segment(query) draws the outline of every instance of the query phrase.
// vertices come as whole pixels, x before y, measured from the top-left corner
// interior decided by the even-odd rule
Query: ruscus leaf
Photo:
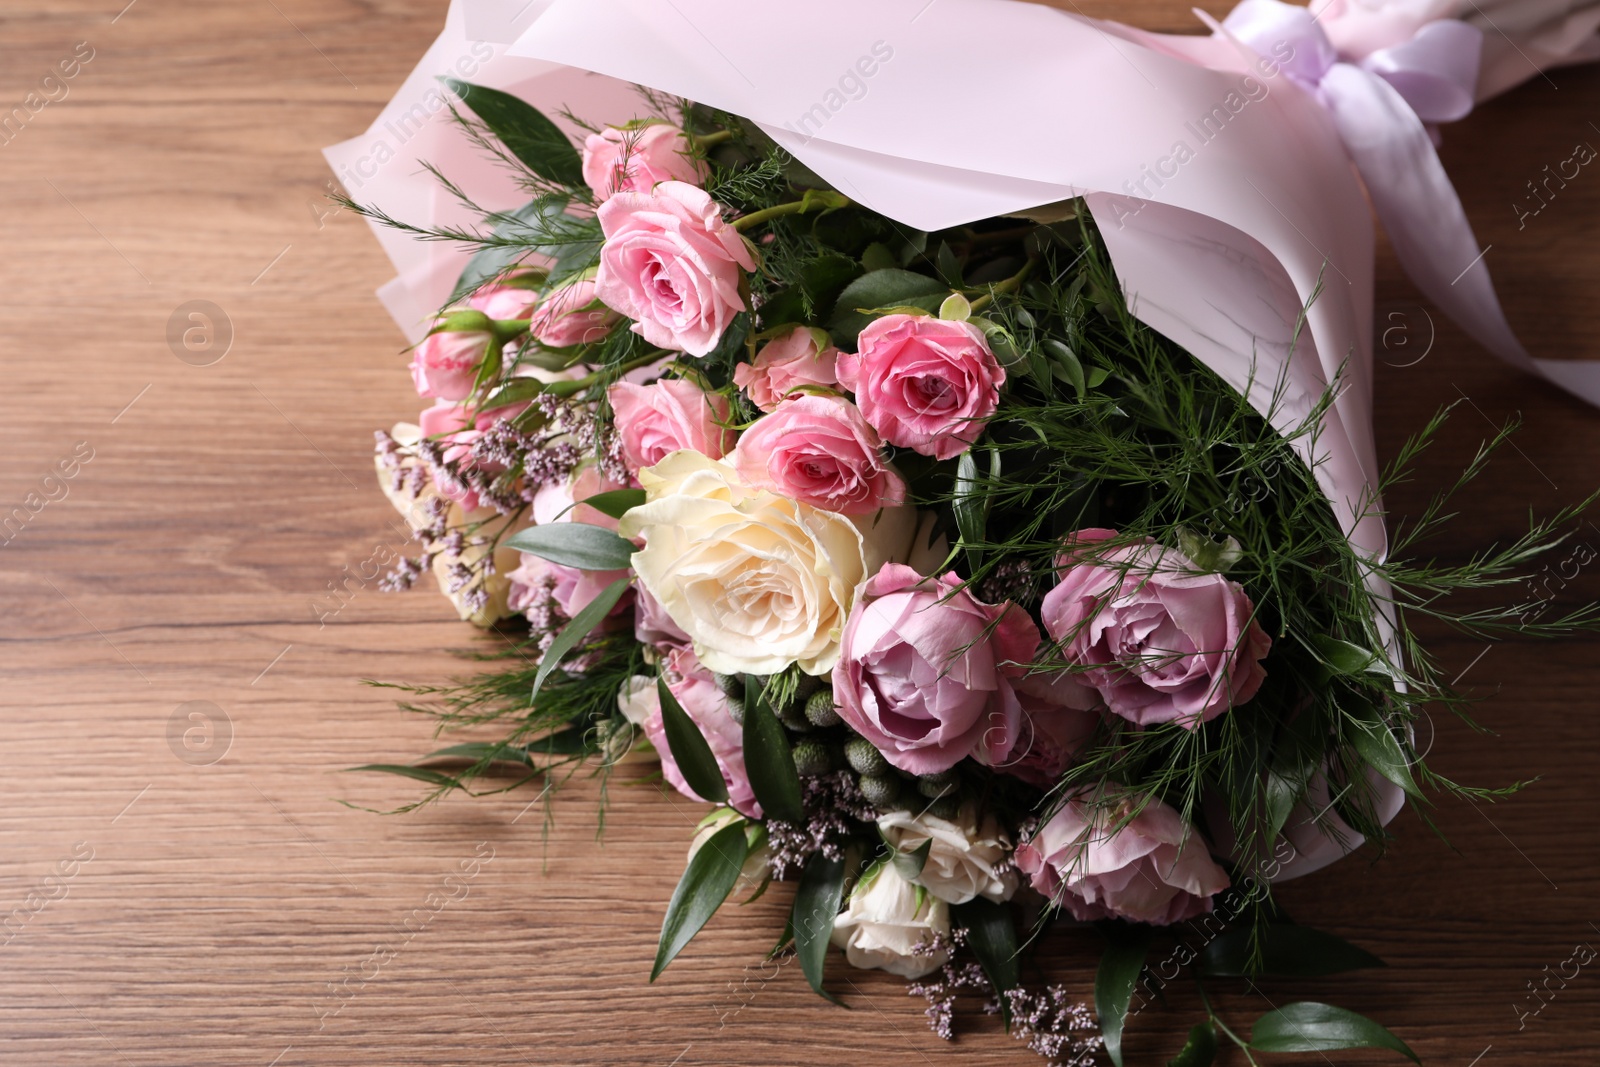
[[[729,895],[749,853],[744,821],[740,820],[731,823],[711,836],[689,861],[669,904],[663,923],[657,955],[650,977],[652,983],[708,921]]]
[[[842,900],[845,870],[845,858],[829,859],[820,850],[808,860],[798,885],[790,919],[791,928],[802,970],[813,990],[820,995],[837,1003],[836,999],[824,990],[822,984],[826,954]]]
[[[537,175],[555,183],[576,188],[584,186],[581,157],[571,142],[553,122],[532,105],[508,93],[447,77],[445,82],[480,119],[511,153]]]
[[[1294,1002],[1265,1014],[1255,1024],[1250,1043],[1253,1049],[1265,1052],[1318,1052],[1362,1048],[1382,1048],[1398,1052],[1418,1063],[1422,1062],[1414,1051],[1386,1028],[1365,1016],[1330,1005],[1312,1002]]]
[[[1107,925],[1106,930],[1111,940],[1102,956],[1095,979],[1095,1005],[1107,1054],[1116,1067],[1123,1067],[1122,1042],[1123,1027],[1136,985],[1147,955],[1150,934],[1147,929]]]
[[[663,730],[671,756],[687,784],[701,799],[715,803],[726,802],[729,794],[722,771],[701,731],[673,695],[664,678],[658,677],[657,685],[663,720]]]
[[[767,818],[793,823],[800,823],[804,817],[798,776],[787,735],[764,696],[760,682],[745,676],[744,722],[742,731],[743,751],[752,789]]]

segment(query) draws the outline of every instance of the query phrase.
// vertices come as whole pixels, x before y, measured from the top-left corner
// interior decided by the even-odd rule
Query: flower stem
[[[830,210],[850,206],[852,202],[846,197],[834,191],[813,189],[806,191],[800,200],[773,206],[752,213],[735,220],[732,224],[736,230],[743,232],[777,217],[808,212],[814,210]]]
[[[987,291],[970,302],[971,310],[975,312],[988,305],[996,295],[1013,292],[1018,289],[1031,271],[1037,258],[1030,258],[1015,275],[986,287]]]
[[[703,150],[730,140],[733,136],[733,130],[718,130],[710,133],[698,135],[692,135],[695,146],[699,149]]]

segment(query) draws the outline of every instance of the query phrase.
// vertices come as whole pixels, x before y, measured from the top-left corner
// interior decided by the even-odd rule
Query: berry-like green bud
[[[729,714],[734,721],[741,726],[743,725],[745,716],[745,710],[743,700],[735,696],[729,695],[726,701]]]
[[[843,721],[835,708],[832,690],[823,688],[813,692],[805,703],[805,717],[812,724],[821,728],[836,726]]]
[[[743,678],[738,675],[726,675],[714,672],[713,678],[716,685],[723,693],[731,698],[740,698],[744,696],[745,688]]]
[[[896,805],[901,792],[899,780],[893,777],[884,777],[873,775],[862,775],[859,781],[859,786],[864,797],[878,811],[892,810]]]
[[[827,746],[816,740],[804,739],[795,743],[792,750],[797,773],[803,776],[814,776],[827,773],[832,767],[832,758]]]
[[[942,819],[953,819],[958,815],[960,804],[958,798],[952,795],[947,795],[931,802],[926,809],[928,813]]]
[[[954,795],[957,789],[957,781],[954,776],[941,774],[920,777],[917,781],[917,789],[920,794],[926,797],[933,798],[949,795]]]
[[[846,759],[854,770],[863,775],[887,778],[891,775],[890,765],[878,750],[865,738],[855,737],[846,742],[844,748]]]

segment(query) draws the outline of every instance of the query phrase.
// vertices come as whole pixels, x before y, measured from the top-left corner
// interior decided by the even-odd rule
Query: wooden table
[[[985,1019],[951,1046],[931,1036],[898,978],[838,970],[850,1014],[814,999],[795,969],[754,967],[781,922],[787,891],[722,915],[656,986],[645,977],[696,810],[650,786],[613,788],[604,841],[596,840],[595,789],[579,781],[546,817],[526,792],[381,818],[337,803],[390,807],[416,795],[409,782],[339,773],[350,764],[423,752],[430,730],[360,679],[441,680],[464,668],[450,653],[475,641],[438,596],[383,596],[370,583],[319,625],[329,587],[400,536],[370,473],[371,431],[415,410],[394,329],[371,293],[390,271],[362,222],[327,210],[320,147],[363,130],[438,29],[441,0],[134,0],[9,1],[0,12],[0,108],[10,108],[84,41],[94,57],[0,152],[3,203],[0,513],[38,493],[43,504],[0,552],[4,724],[0,761],[0,1062],[47,1065],[1031,1063],[1036,1061]],[[1365,977],[1270,985],[1223,1001],[1236,1023],[1287,999],[1328,999],[1382,1018],[1437,1067],[1595,1063],[1600,974],[1587,967],[1520,1029],[1515,1007],[1582,942],[1600,942],[1595,641],[1489,644],[1433,633],[1435,650],[1483,700],[1484,739],[1440,715],[1432,756],[1446,773],[1485,785],[1543,776],[1524,796],[1491,809],[1444,801],[1435,815],[1452,848],[1407,813],[1393,825],[1404,846],[1376,865],[1363,855],[1282,894],[1292,912],[1380,952],[1393,966]],[[1436,551],[1449,558],[1511,533],[1527,513],[1580,499],[1600,478],[1600,414],[1496,363],[1422,308],[1388,257],[1378,275],[1385,325],[1403,325],[1385,359],[1415,366],[1379,368],[1380,445],[1386,454],[1438,404],[1467,398],[1415,482],[1389,502],[1406,514],[1463,464],[1490,423],[1520,410],[1531,423],[1472,492]],[[1449,130],[1445,151],[1517,329],[1538,353],[1600,356],[1600,173],[1585,172],[1521,231],[1511,206],[1541,169],[1600,139],[1600,70],[1540,78]],[[191,300],[214,303],[233,333],[224,357],[177,359],[167,334],[176,311]],[[1135,1024],[1132,1063],[1164,1064],[1196,1010],[1182,993]],[[1084,10],[1162,28],[1191,25],[1184,0],[1084,0]],[[1051,974],[1088,997],[1094,939],[1066,934],[1053,940]],[[1392,1056],[1338,1053],[1306,1063],[1393,1063]],[[1590,573],[1561,597],[1600,594]]]

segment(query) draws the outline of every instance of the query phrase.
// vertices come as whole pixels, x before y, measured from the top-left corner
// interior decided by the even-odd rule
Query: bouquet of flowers
[[[430,797],[475,790],[508,771],[547,790],[576,769],[637,775],[656,760],[665,786],[708,806],[664,918],[653,980],[728,900],[795,882],[790,920],[777,943],[824,997],[830,947],[850,964],[909,977],[937,1033],[950,1037],[957,994],[979,993],[1034,1050],[1058,1063],[1121,1062],[1123,1023],[1166,981],[1144,966],[1170,925],[1197,919],[1205,947],[1178,961],[1202,975],[1325,974],[1377,964],[1368,952],[1283,916],[1271,887],[1373,841],[1407,799],[1425,813],[1431,791],[1489,800],[1519,788],[1463,786],[1436,773],[1413,748],[1410,724],[1429,704],[1469,712],[1408,629],[1408,617],[1439,618],[1471,633],[1563,634],[1597,621],[1592,605],[1555,618],[1515,604],[1454,609],[1451,595],[1516,587],[1528,563],[1562,543],[1573,508],[1459,565],[1425,561],[1418,551],[1510,428],[1488,441],[1457,483],[1385,544],[1380,498],[1440,427],[1442,412],[1380,473],[1371,462],[1369,342],[1328,361],[1328,340],[1358,334],[1320,279],[1227,362],[1138,304],[1127,276],[1162,245],[1127,243],[1170,214],[1083,186],[955,224],[914,225],[798,155],[795,138],[705,96],[585,91],[609,110],[543,111],[512,92],[451,77],[450,130],[503,170],[518,202],[483,203],[440,161],[429,173],[473,224],[419,224],[353,190],[348,205],[406,238],[469,249],[408,355],[423,414],[378,435],[378,476],[423,547],[387,579],[404,588],[431,570],[463,616],[507,639],[492,670],[456,685],[413,690],[443,728],[499,729],[389,770],[430,784]],[[1209,1008],[1174,1063],[1208,1064],[1222,1038],[1251,1053],[1408,1046],[1378,1023],[1328,1004],[1288,1002],[1237,1030]],[[1090,1006],[1060,986],[1025,987],[1019,956],[1054,921],[1099,924],[1107,941]],[[847,73],[861,85],[898,54],[883,41]],[[1248,300],[1285,297],[1265,272]],[[538,25],[560,38],[560,3]]]

